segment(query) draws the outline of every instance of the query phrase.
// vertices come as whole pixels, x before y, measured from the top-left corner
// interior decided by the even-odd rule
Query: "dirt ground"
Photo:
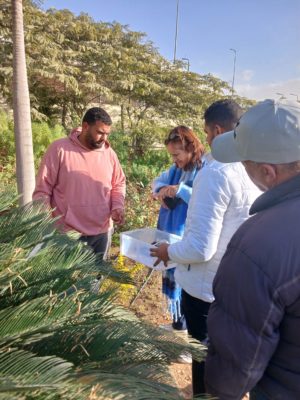
[[[131,307],[138,317],[156,325],[166,324],[172,322],[165,311],[166,309],[166,304],[164,304],[161,289],[161,272],[157,271],[154,271],[146,285]],[[170,368],[171,373],[178,387],[186,399],[192,399],[191,373],[191,364],[187,364],[173,363]],[[138,284],[141,286],[143,282],[150,270],[146,267],[137,275]]]

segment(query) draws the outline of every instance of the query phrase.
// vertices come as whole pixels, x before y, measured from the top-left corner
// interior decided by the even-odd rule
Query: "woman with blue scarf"
[[[166,149],[173,158],[174,164],[153,181],[152,185],[154,198],[161,202],[161,207],[159,213],[157,228],[163,231],[181,236],[183,235],[187,213],[188,203],[192,193],[193,182],[198,172],[202,166],[202,157],[204,153],[204,148],[196,134],[189,128],[185,126],[178,126],[171,131],[165,141]],[[162,290],[168,301],[168,307],[173,319],[172,328],[178,330],[186,330],[185,318],[181,310],[181,288],[176,283],[174,277],[175,268],[163,271],[162,284]]]

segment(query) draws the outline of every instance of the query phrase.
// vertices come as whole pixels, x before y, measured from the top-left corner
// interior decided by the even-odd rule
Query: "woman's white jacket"
[[[194,182],[192,195],[189,204],[185,229],[182,240],[169,246],[168,252],[171,262],[176,263],[175,280],[189,294],[206,302],[212,302],[214,298],[212,292],[212,283],[221,259],[233,234],[237,229],[248,217],[249,208],[253,202],[261,193],[251,181],[241,163],[232,163],[226,164],[215,161],[209,153],[203,167],[199,172]]]

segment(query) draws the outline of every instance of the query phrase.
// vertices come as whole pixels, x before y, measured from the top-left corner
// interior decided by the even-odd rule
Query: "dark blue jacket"
[[[223,400],[240,400],[246,392],[257,386],[272,400],[300,400],[300,175],[262,194],[254,203],[250,211],[254,216],[245,222],[231,239],[214,281],[215,302],[211,306],[208,318],[208,330],[210,342],[206,365],[206,381],[208,392]]]

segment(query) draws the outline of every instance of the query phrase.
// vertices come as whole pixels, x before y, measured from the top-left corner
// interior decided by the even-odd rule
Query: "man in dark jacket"
[[[259,188],[265,191],[252,205],[250,212],[253,216],[242,225],[230,241],[214,281],[214,291],[215,301],[211,306],[208,318],[208,331],[210,342],[206,364],[206,381],[207,391],[221,400],[239,400],[250,390],[250,399],[263,400],[300,400],[300,108],[298,103],[277,103],[272,100],[266,100],[253,107],[243,115],[236,129],[213,139],[212,152],[214,158],[222,162],[242,161],[250,177]]]

